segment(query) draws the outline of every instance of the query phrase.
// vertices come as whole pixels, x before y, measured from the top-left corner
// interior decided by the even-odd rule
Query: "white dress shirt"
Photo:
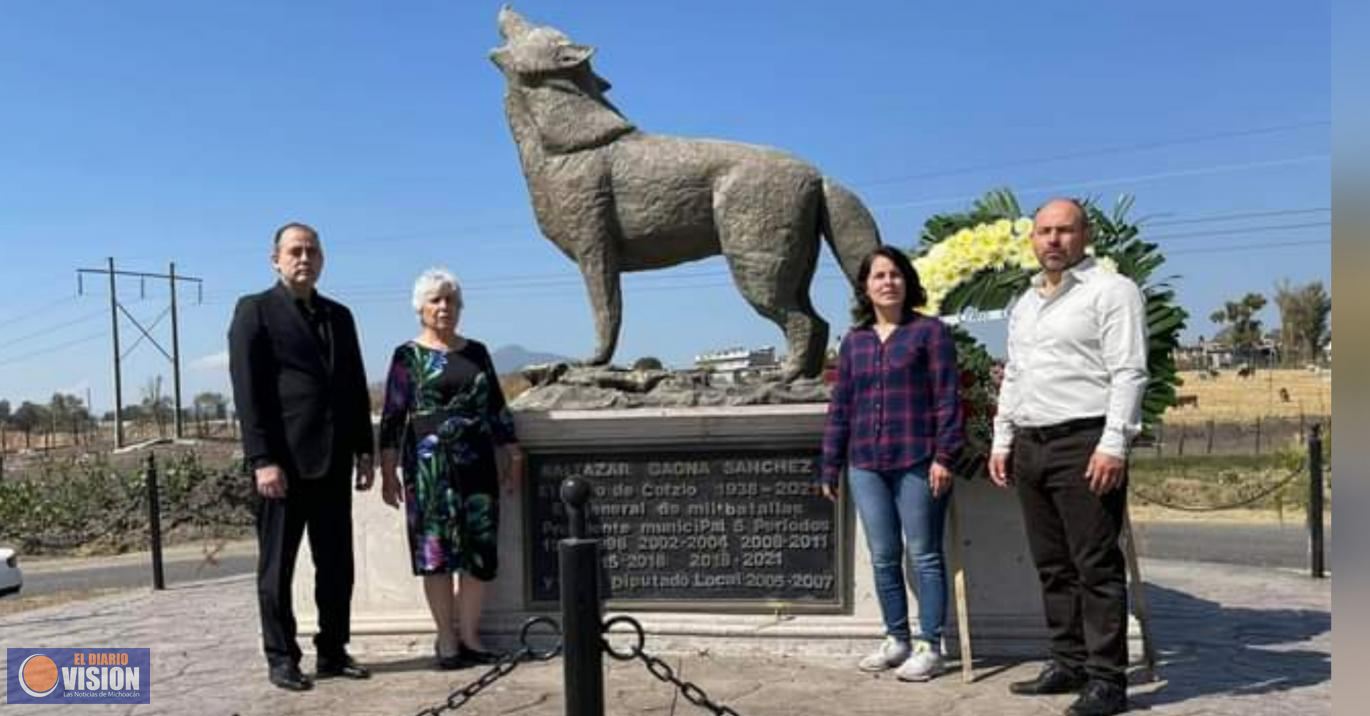
[[[1008,353],[994,425],[993,453],[1009,452],[1016,427],[1042,427],[1084,418],[1105,417],[1105,427],[1096,451],[1122,458],[1141,427],[1141,403],[1148,380],[1147,361],[1147,325],[1144,296],[1130,279],[1104,268],[1090,256],[1063,272],[1061,283],[1050,297],[1042,294],[1046,278],[1040,273],[1032,278],[1032,286],[1011,306],[1007,345]]]

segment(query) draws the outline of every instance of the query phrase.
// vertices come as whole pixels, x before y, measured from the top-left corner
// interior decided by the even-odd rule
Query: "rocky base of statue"
[[[671,407],[768,405],[804,403],[827,403],[830,388],[821,379],[800,379],[785,384],[778,369],[737,374],[730,376],[716,373],[643,368],[631,369],[612,366],[592,366],[558,363],[529,366],[521,373],[533,386],[511,401],[510,407],[517,410],[589,410]]]

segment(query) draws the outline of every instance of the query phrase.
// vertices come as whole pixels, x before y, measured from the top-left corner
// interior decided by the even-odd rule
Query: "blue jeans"
[[[864,529],[873,564],[875,588],[887,635],[907,643],[911,639],[903,565],[906,542],[917,586],[919,631],[917,638],[930,643],[940,651],[947,601],[946,571],[942,548],[944,521],[949,492],[937,498],[932,496],[928,478],[929,460],[907,470],[873,471],[853,467],[848,470],[849,488]]]

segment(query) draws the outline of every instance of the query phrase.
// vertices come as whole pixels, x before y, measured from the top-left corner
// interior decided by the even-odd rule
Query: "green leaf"
[[[1143,421],[1148,426],[1158,423],[1165,410],[1176,402],[1176,386],[1181,383],[1174,365],[1173,352],[1190,315],[1177,305],[1169,282],[1180,278],[1172,274],[1153,281],[1153,277],[1166,261],[1158,245],[1144,240],[1142,224],[1128,218],[1136,200],[1130,194],[1117,197],[1109,212],[1102,211],[1094,199],[1083,200],[1093,228],[1093,243],[1096,255],[1113,259],[1121,273],[1142,287],[1147,303],[1149,380],[1143,400]],[[956,314],[968,309],[993,310],[1004,308],[1028,287],[1031,272],[1016,268],[998,272],[983,271],[951,291],[942,302],[942,314]],[[945,239],[961,229],[1000,219],[1015,219],[1022,216],[1021,206],[1010,189],[1000,188],[990,191],[974,202],[968,212],[936,215],[926,220],[918,237],[922,251]],[[978,362],[963,362],[963,369]]]

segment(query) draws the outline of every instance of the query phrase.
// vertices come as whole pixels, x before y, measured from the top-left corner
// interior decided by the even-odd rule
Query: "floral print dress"
[[[414,575],[444,574],[459,571],[485,581],[493,579],[497,570],[498,483],[494,447],[515,441],[514,427],[489,354],[481,343],[468,339],[461,348],[445,352],[410,341],[395,349],[388,375],[380,432],[380,447],[399,450],[402,469],[409,544]]]

